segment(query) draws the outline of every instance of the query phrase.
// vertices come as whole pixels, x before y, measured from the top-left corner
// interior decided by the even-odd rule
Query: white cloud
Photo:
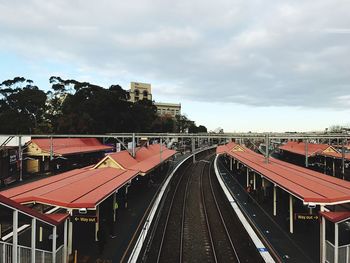
[[[73,77],[84,76],[97,83],[120,82],[124,84],[132,80],[152,83],[155,91],[170,101],[185,99],[206,102],[216,101],[258,106],[284,106],[314,108],[346,108],[350,105],[341,96],[347,93],[350,77],[349,73],[350,39],[349,31],[350,17],[347,13],[350,8],[350,2],[343,0],[292,0],[281,1],[261,0],[176,1],[162,0],[119,1],[106,0],[100,1],[46,1],[42,0],[14,1],[0,0],[0,47],[2,51],[12,53],[29,59],[39,66],[42,60],[67,65],[83,71]],[[71,74],[60,70],[64,74]]]

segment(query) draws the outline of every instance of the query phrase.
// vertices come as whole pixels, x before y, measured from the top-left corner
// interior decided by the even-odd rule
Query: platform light
[[[87,209],[85,208],[80,208],[79,210],[79,214],[87,214]]]

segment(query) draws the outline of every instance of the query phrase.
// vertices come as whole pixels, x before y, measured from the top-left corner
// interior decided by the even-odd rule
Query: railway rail
[[[144,249],[143,256],[139,258],[138,262],[263,262],[263,260],[241,224],[239,220],[230,208],[230,204],[224,196],[217,180],[213,173],[213,152],[207,152],[204,154],[197,156],[197,162],[193,164],[189,164],[174,177],[167,195],[162,206],[158,211],[159,215],[149,237],[148,247]]]

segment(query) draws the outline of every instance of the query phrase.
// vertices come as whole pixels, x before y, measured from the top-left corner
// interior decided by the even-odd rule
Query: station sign
[[[91,216],[79,215],[75,215],[71,217],[71,221],[74,223],[97,223],[98,221],[96,216]]]
[[[295,213],[294,215],[294,219],[296,220],[305,221],[318,221],[319,219],[319,215],[317,214],[300,213]]]

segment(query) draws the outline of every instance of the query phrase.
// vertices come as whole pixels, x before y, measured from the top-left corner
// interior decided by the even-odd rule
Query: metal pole
[[[293,226],[293,196],[291,195],[289,195],[289,209],[290,225],[290,233],[294,234],[292,233],[294,232],[293,229],[294,231]]]
[[[339,232],[338,223],[335,223],[335,235],[334,242],[335,240],[334,245],[335,245],[334,248],[334,262],[338,262],[339,246],[339,241],[338,236],[339,238]]]
[[[306,139],[305,144],[305,167],[308,167],[308,139]]]
[[[56,240],[57,232],[57,226],[53,226],[53,231],[52,236],[53,234],[52,241],[52,262],[56,262],[56,251],[57,241],[56,243],[57,239]]]
[[[18,242],[18,210],[14,210],[13,213],[13,244],[12,251],[12,261],[13,263],[17,263],[18,262],[17,258]]]
[[[326,243],[325,239],[326,227],[326,222],[324,216],[322,216],[320,230],[320,254],[321,262],[325,262],[326,258]],[[323,205],[321,205],[320,208],[320,212],[324,212],[325,210]]]
[[[344,181],[345,177],[345,145],[344,145],[345,143],[343,138],[342,143],[342,159],[341,163],[342,171],[342,178]]]
[[[36,262],[35,260],[36,254],[35,249],[36,251],[36,219],[34,218],[32,218],[31,231],[31,262]]]
[[[132,156],[135,157],[135,133],[132,133]]]
[[[160,138],[160,164],[162,161],[162,138]]]
[[[63,244],[64,242],[63,247],[63,263],[67,263],[67,256],[68,258],[67,249],[67,235],[68,223],[68,219],[66,219],[64,223],[64,239]],[[35,262],[34,260],[33,262]]]
[[[53,159],[53,137],[50,137],[50,161],[54,160]]]
[[[20,168],[19,166],[20,172],[20,181],[23,181],[23,159],[22,144],[22,139],[21,141],[22,137],[20,135],[19,138],[19,162],[20,160],[19,164]]]
[[[265,141],[265,147],[266,145],[265,150],[265,163],[269,163],[269,136],[270,135],[266,134]]]
[[[276,206],[277,201],[276,198],[277,200],[276,187],[277,189],[276,185],[274,185],[273,190],[273,215],[276,216],[277,212],[277,206],[276,208],[277,204]]]
[[[249,170],[247,167],[247,171],[246,175],[247,173],[246,183],[246,187],[248,187],[250,183],[249,180],[250,180],[249,175]]]
[[[192,149],[193,159],[193,163],[197,162],[196,161],[195,156],[195,152],[194,154],[195,150],[195,142],[193,136],[192,138]]]

